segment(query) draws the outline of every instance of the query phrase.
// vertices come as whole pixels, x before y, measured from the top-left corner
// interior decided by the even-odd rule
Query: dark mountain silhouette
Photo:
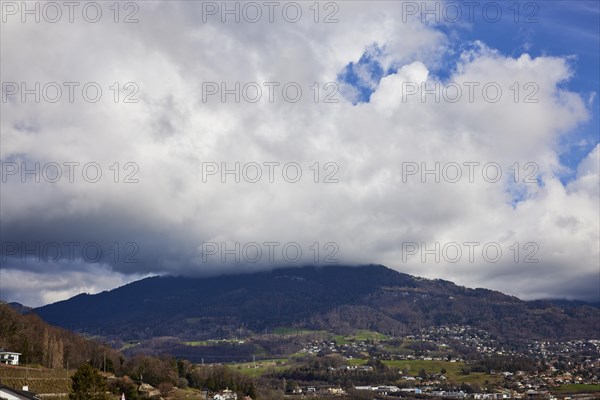
[[[576,302],[526,301],[491,290],[465,288],[443,280],[428,280],[397,272],[380,265],[356,267],[333,266],[321,267],[286,268],[265,272],[202,278],[176,277],[150,277],[113,290],[93,295],[81,294],[70,299],[34,309],[37,314],[50,323],[90,334],[129,340],[139,340],[162,336],[174,336],[181,339],[196,340],[264,332],[277,327],[290,327],[333,330],[341,333],[354,329],[370,329],[384,333],[407,334],[418,328],[448,324],[469,325],[486,330],[506,341],[529,338],[550,339],[600,338],[600,309]]]

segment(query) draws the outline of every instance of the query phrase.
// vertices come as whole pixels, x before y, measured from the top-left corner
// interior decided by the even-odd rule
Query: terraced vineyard
[[[40,395],[44,398],[61,399],[66,399],[69,391],[71,382],[70,377],[74,371],[67,371],[63,369],[57,370],[42,368],[35,368],[0,365],[0,383],[13,388],[20,389],[24,386],[28,385],[30,391]]]

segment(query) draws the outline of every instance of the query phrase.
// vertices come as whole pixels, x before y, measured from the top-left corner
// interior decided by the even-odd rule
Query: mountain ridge
[[[479,327],[507,340],[530,338],[551,339],[600,338],[600,310],[591,306],[566,301],[558,305],[545,300],[527,301],[489,289],[462,287],[448,281],[419,278],[378,265],[353,267],[342,266],[283,268],[262,272],[199,278],[168,276],[150,277],[95,295],[81,294],[69,299],[32,310],[50,323],[91,334],[135,340],[163,336],[172,336],[187,340],[210,338],[226,327],[228,332],[243,330],[255,332],[280,326],[338,331],[352,329],[370,329],[382,332],[410,332],[420,327],[455,324]]]

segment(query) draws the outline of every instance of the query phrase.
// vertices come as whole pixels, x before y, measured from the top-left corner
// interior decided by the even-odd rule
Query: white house
[[[10,400],[40,400],[33,393],[23,390],[19,390],[10,388],[0,384],[0,398]]]
[[[22,354],[20,353],[5,351],[4,349],[0,349],[0,364],[18,365],[19,363],[19,356]]]

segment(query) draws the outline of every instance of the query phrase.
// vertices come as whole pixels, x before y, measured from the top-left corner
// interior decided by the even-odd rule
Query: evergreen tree
[[[257,398],[257,393],[254,384],[251,384],[247,394],[249,396],[254,400],[258,399]]]
[[[111,398],[107,393],[107,387],[104,378],[100,375],[99,371],[88,364],[84,364],[78,369],[72,377],[72,388],[69,396],[69,400],[108,400]]]

